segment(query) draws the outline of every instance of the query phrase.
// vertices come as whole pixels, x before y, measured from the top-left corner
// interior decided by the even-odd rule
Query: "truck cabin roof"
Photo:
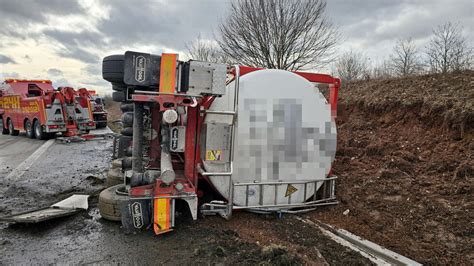
[[[54,87],[52,86],[52,82],[49,80],[26,80],[6,79],[0,86],[0,90],[2,90],[4,95],[20,95],[28,97],[34,97],[43,95],[47,92],[54,91]]]

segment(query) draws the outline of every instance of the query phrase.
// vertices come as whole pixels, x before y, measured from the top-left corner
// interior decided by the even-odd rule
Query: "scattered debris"
[[[0,221],[11,223],[36,223],[57,218],[72,215],[82,210],[88,210],[88,195],[73,195],[61,201],[46,208],[43,208],[3,217],[0,217]]]

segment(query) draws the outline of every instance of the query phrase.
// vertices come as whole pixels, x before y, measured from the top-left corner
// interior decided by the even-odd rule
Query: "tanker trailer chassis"
[[[328,176],[335,152],[335,126],[334,121],[340,80],[327,75],[298,72],[274,71],[238,66],[228,67],[222,64],[194,61],[182,62],[173,54],[153,55],[126,51],[125,55],[116,55],[103,58],[103,77],[112,83],[115,93],[119,93],[121,101],[133,104],[132,148],[131,169],[123,171],[123,184],[104,190],[99,197],[99,208],[102,216],[111,220],[121,221],[126,230],[152,228],[157,235],[171,231],[175,224],[175,213],[178,201],[186,203],[193,219],[197,219],[199,210],[204,215],[220,214],[224,218],[230,218],[233,210],[244,209],[261,212],[298,212],[312,210],[317,206],[337,203],[334,192],[336,176]],[[329,84],[329,103],[325,102],[325,112],[329,118],[323,124],[327,127],[321,136],[331,135],[330,141],[322,140],[315,147],[331,146],[334,152],[323,155],[325,165],[318,168],[310,178],[283,179],[285,166],[272,166],[277,175],[268,174],[269,178],[246,177],[242,159],[242,147],[247,147],[246,140],[240,136],[238,126],[241,77],[253,73],[269,77],[294,79],[295,84],[303,84],[302,77],[310,82]],[[225,199],[202,204],[200,210],[198,200],[204,192],[200,188],[205,181]],[[277,108],[285,108],[286,100],[272,99],[277,102],[274,113],[287,117]],[[290,99],[293,107],[284,109],[291,113],[298,109],[299,104]],[[245,98],[249,89],[244,89],[244,105],[254,100]],[[312,130],[305,130],[306,135],[319,135]],[[252,84],[252,80],[247,79],[245,84]]]

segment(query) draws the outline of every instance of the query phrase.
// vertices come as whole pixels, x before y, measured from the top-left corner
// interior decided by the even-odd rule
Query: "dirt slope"
[[[429,75],[418,77],[357,82],[346,84],[341,91],[338,122],[338,149],[334,171],[340,178],[336,192],[342,203],[336,207],[322,209],[311,216],[323,221],[348,230],[425,264],[474,264],[474,189],[474,70],[461,73],[445,75]],[[347,208],[350,214],[342,215]]]

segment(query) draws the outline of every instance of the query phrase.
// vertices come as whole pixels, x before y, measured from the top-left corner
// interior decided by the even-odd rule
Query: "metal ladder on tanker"
[[[256,212],[265,213],[275,212],[280,213],[296,213],[305,212],[313,210],[318,206],[337,204],[338,202],[335,197],[335,186],[336,176],[332,176],[327,178],[307,180],[262,182],[257,181],[251,182],[234,183],[232,180],[234,155],[235,135],[235,123],[237,115],[238,105],[240,69],[238,65],[235,65],[234,88],[234,102],[233,111],[217,111],[205,110],[204,113],[208,114],[232,116],[231,129],[231,142],[229,168],[229,172],[207,172],[199,167],[199,173],[203,176],[221,176],[229,178],[229,193],[227,202],[221,201],[212,201],[201,206],[201,213],[204,215],[214,215],[218,214],[227,219],[231,218],[233,210],[245,209]],[[314,184],[314,192],[310,200],[302,203],[296,203],[292,202],[291,193],[288,197],[287,203],[278,203],[278,188],[285,185],[289,187],[291,186],[300,185],[304,187],[303,192],[304,198],[306,200],[309,184]],[[234,205],[234,195],[237,187],[245,187],[246,196],[244,205]],[[251,186],[257,186],[259,198],[258,204],[249,204],[249,190]],[[264,193],[269,187],[273,187],[273,204],[264,204],[263,199],[265,194]],[[322,192],[317,195],[317,188],[323,187]]]

